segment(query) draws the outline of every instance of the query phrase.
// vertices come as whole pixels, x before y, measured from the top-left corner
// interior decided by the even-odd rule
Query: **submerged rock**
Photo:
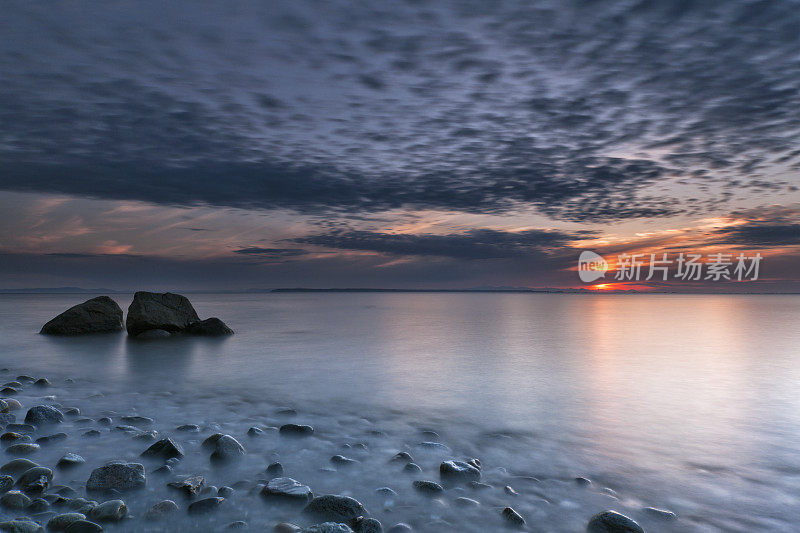
[[[589,521],[586,528],[587,533],[644,533],[644,530],[634,521],[628,517],[612,510],[607,510],[596,514]]]
[[[369,514],[358,500],[351,497],[336,495],[321,495],[323,496],[314,497],[304,509],[304,513],[311,515],[320,520],[348,522],[355,518]]]
[[[266,497],[275,498],[286,498],[300,500],[308,500],[313,496],[310,488],[291,478],[285,477],[280,477],[270,480],[262,490],[262,495]]]
[[[99,296],[72,307],[55,317],[43,326],[40,333],[50,335],[78,335],[98,333],[118,332],[123,330],[123,312],[117,303],[107,296]]]
[[[86,486],[87,491],[98,491],[114,489],[119,490],[126,490],[138,488],[146,484],[146,480],[144,466],[138,463],[133,463],[115,462],[95,469],[91,474]]]
[[[674,512],[667,510],[651,507],[646,507],[641,510],[651,517],[666,521],[676,520],[677,516]]]
[[[145,331],[159,329],[171,332],[183,331],[187,326],[200,320],[195,310],[187,298],[181,295],[170,293],[156,293],[140,291],[135,293],[133,300],[129,307],[126,322],[126,328],[129,335],[136,336]]]
[[[188,510],[188,514],[204,514],[218,509],[221,504],[225,501],[225,498],[219,497],[211,497],[196,501],[189,505]]]
[[[351,521],[349,525],[355,533],[383,533],[383,528],[381,522],[376,519],[359,516]]]
[[[0,467],[0,473],[16,476],[34,467],[40,466],[38,464],[28,459],[20,458],[11,461]]]
[[[223,321],[216,317],[212,317],[201,321],[190,324],[184,329],[184,333],[192,335],[205,336],[224,336],[234,334],[234,331],[226,325]]]
[[[25,455],[29,455],[34,453],[40,449],[40,445],[33,443],[18,443],[10,446],[5,450],[7,454],[12,455],[20,456]]]

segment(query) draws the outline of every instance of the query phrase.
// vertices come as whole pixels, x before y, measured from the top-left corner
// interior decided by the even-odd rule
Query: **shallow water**
[[[124,334],[85,338],[51,338],[36,334],[46,320],[89,295],[0,295],[0,367],[9,367],[8,380],[20,373],[49,377],[54,385],[45,391],[28,386],[18,397],[27,408],[50,394],[65,406],[78,406],[87,417],[136,413],[157,419],[154,428],[183,442],[188,452],[176,473],[202,472],[216,487],[244,479],[254,485],[269,462],[280,459],[289,475],[311,486],[315,493],[351,494],[387,526],[403,520],[422,530],[441,518],[462,532],[501,529],[500,508],[510,504],[527,519],[530,531],[581,531],[592,513],[613,508],[634,518],[649,531],[796,531],[800,515],[800,332],[800,298],[789,296],[486,294],[286,293],[258,295],[191,295],[200,317],[219,316],[238,333],[229,339],[129,340]],[[134,459],[148,445],[115,431],[93,440],[79,436],[88,428],[71,421],[63,425],[70,439],[41,449],[32,459],[50,467],[65,450],[82,454],[88,464],[56,477],[56,482],[82,487],[91,469],[110,459]],[[210,529],[241,518],[260,528],[284,520],[307,523],[294,509],[269,504],[243,487],[214,516],[191,520],[184,515],[159,526],[167,530]],[[413,493],[413,479],[438,479],[439,460],[474,456],[481,459],[489,489],[455,488],[435,501]],[[245,460],[224,469],[212,468],[198,443],[218,427],[238,438],[248,450]],[[315,425],[316,436],[298,441],[281,438],[273,430],[253,439],[244,434],[251,425],[276,426],[288,421],[275,413],[282,405],[297,409],[295,422]],[[149,474],[147,489],[124,497],[136,517],[163,496],[181,499],[163,486],[168,480]],[[406,448],[423,468],[422,474],[406,475],[386,460]],[[429,452],[417,446],[434,429],[453,452]],[[640,511],[646,505],[677,512],[679,520],[669,525]],[[328,459],[337,452],[362,461],[349,469],[332,470]],[[466,511],[451,504],[460,495],[481,500],[481,507]],[[177,434],[173,428],[189,422],[205,427],[200,434]],[[400,494],[388,503],[373,490],[387,484]],[[132,520],[108,529],[141,531],[141,522]],[[593,479],[592,487],[581,488],[572,481],[576,475]],[[114,298],[126,309],[132,296],[117,294]],[[508,483],[521,494],[510,497],[502,489]],[[365,442],[369,451],[342,446]]]

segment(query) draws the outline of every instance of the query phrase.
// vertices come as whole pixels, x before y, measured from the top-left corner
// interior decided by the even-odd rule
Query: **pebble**
[[[153,505],[145,514],[144,517],[149,520],[156,520],[180,510],[178,506],[173,500],[163,500]]]
[[[47,523],[47,530],[60,532],[65,531],[68,526],[74,522],[80,520],[85,520],[86,516],[83,514],[75,512],[68,513],[64,513],[53,516]]]
[[[36,426],[26,423],[11,423],[6,425],[6,430],[10,431],[22,433],[31,433],[37,430]]]
[[[442,443],[426,441],[425,442],[421,442],[417,445],[421,448],[431,450],[438,450],[450,452],[450,448]]]
[[[367,517],[359,516],[351,521],[349,524],[355,533],[383,533],[383,528],[381,522],[376,519]]]
[[[577,477],[575,478],[574,479],[575,483],[580,486],[588,486],[592,484],[591,480],[587,478],[583,477]]]
[[[36,466],[27,470],[19,476],[16,485],[28,494],[41,494],[45,492],[53,478],[53,471],[48,468],[40,466]]]
[[[4,493],[12,489],[14,485],[14,477],[7,475],[0,475],[0,493]]]
[[[480,506],[480,502],[476,500],[470,498],[464,497],[458,497],[454,499],[454,504],[459,507],[475,507]]]
[[[168,487],[181,491],[188,497],[197,496],[205,485],[205,480],[203,476],[199,475],[193,475],[188,477],[187,477],[182,480],[168,483]]]
[[[86,462],[84,458],[76,453],[68,452],[61,457],[56,464],[56,467],[62,469],[66,469],[82,464]]]
[[[359,461],[346,457],[342,455],[335,455],[331,457],[330,462],[335,465],[343,467],[351,466],[359,463]]]
[[[390,460],[390,462],[401,462],[405,463],[409,462],[413,462],[413,458],[408,452],[402,451],[394,455]]]
[[[103,502],[94,507],[89,513],[88,517],[99,522],[117,522],[122,520],[128,513],[128,509],[125,503],[121,500],[116,499]]]
[[[32,454],[36,452],[40,449],[40,445],[33,443],[18,443],[10,446],[5,450],[9,455],[13,455],[18,456],[28,455]]]
[[[38,378],[34,383],[35,385],[44,387],[49,386],[51,385],[50,381],[46,378]]]
[[[334,521],[347,522],[355,518],[368,514],[361,503],[352,497],[329,494],[313,498],[304,509],[304,513],[310,515],[319,520],[326,521]]]
[[[201,431],[201,429],[198,425],[194,424],[184,424],[184,425],[177,426],[176,431],[184,432],[197,433]]]
[[[232,488],[232,487],[226,486],[225,486],[218,488],[217,495],[224,498],[229,498],[235,493],[235,489]]]
[[[279,477],[283,476],[284,472],[284,468],[280,462],[274,462],[267,466],[266,471],[267,474],[273,477]]]
[[[0,497],[0,503],[5,507],[16,509],[22,509],[28,506],[32,501],[30,497],[18,490],[12,490],[7,492]]]
[[[79,416],[81,413],[80,409],[75,407],[72,407],[65,409],[64,414],[70,416]]]
[[[170,438],[166,438],[158,441],[153,444],[140,454],[142,457],[146,457],[166,459],[177,458],[183,457],[184,452],[181,446]]]
[[[412,527],[406,523],[400,522],[390,527],[387,531],[387,533],[407,533],[413,531]]]
[[[318,524],[302,529],[302,533],[353,533],[351,528],[345,524],[332,522],[327,522]]]
[[[504,519],[510,524],[516,526],[524,526],[526,522],[522,516],[516,511],[510,507],[505,507],[501,513]]]
[[[651,507],[646,507],[641,510],[651,517],[667,521],[677,520],[677,516],[674,512],[667,510]]]
[[[288,423],[280,426],[279,431],[281,435],[288,436],[303,437],[307,436],[311,436],[314,432],[314,428],[309,425],[303,425]]]
[[[21,409],[22,405],[18,400],[10,398],[5,398],[4,401],[9,409],[10,410],[12,411]]]
[[[596,514],[590,519],[587,525],[586,533],[644,533],[644,530],[634,521],[628,517],[612,510],[607,510]]]
[[[38,405],[29,409],[26,415],[25,420],[26,423],[35,425],[54,424],[63,422],[64,418],[63,413],[54,407],[46,405]]]
[[[20,458],[11,461],[0,467],[0,473],[16,476],[34,467],[39,466],[38,464],[28,459]]]
[[[112,489],[123,490],[138,488],[146,484],[146,480],[144,466],[138,463],[114,462],[93,470],[86,485],[87,490],[108,490]]]
[[[307,500],[312,497],[312,492],[310,488],[291,478],[285,477],[279,477],[271,480],[267,483],[262,490],[262,494],[266,497],[274,497],[296,499]]]
[[[415,463],[411,462],[407,464],[406,464],[403,469],[405,472],[412,473],[417,473],[422,471],[421,467]]]
[[[37,523],[31,520],[15,519],[17,520],[12,520],[0,522],[0,531],[15,533],[43,533],[44,529]]]
[[[520,495],[519,494],[514,488],[507,484],[504,488],[505,493],[514,496]]]
[[[211,460],[216,461],[230,461],[241,457],[246,454],[245,448],[233,437],[229,435],[222,435],[217,440],[215,444],[215,449],[211,456]]]
[[[466,483],[470,481],[476,481],[480,479],[481,473],[479,469],[471,464],[461,461],[449,460],[451,461],[445,461],[440,464],[440,477],[445,481],[457,483]]]
[[[439,484],[435,482],[431,481],[423,480],[418,480],[413,482],[413,488],[419,492],[428,495],[433,495],[441,493],[444,491],[443,487]]]
[[[82,437],[98,437],[102,435],[100,431],[93,429],[83,433]]]
[[[73,522],[65,529],[65,533],[93,533],[102,532],[103,530],[102,526],[94,522],[87,520],[78,520]]]
[[[299,532],[303,529],[301,527],[290,523],[282,522],[275,525],[274,531],[277,533],[294,533]]]
[[[189,505],[188,510],[187,508],[189,514],[204,514],[218,509],[221,504],[225,501],[225,498],[219,497],[211,497],[196,501]]]
[[[248,524],[247,522],[242,520],[238,520],[238,521],[231,522],[224,526],[224,529],[228,530],[233,529],[246,529],[248,528]]]
[[[54,434],[37,438],[35,442],[41,445],[45,445],[67,439],[68,437],[66,433],[61,432]]]
[[[127,424],[138,426],[150,426],[155,422],[154,419],[147,417],[135,415],[130,416],[124,416],[119,419]]]
[[[13,432],[4,432],[0,437],[0,442],[30,442],[32,438],[28,435],[24,435],[19,433]]]
[[[257,427],[253,426],[248,429],[247,434],[249,436],[253,437],[258,436],[264,433],[263,430]]]
[[[102,417],[97,420],[98,425],[99,424],[105,426],[109,426],[113,424],[113,420],[109,417]]]

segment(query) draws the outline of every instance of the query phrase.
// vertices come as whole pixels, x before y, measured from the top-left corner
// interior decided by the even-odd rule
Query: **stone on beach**
[[[82,464],[86,462],[84,458],[76,453],[68,452],[61,457],[56,464],[56,468],[65,469]]]
[[[149,520],[157,520],[162,518],[179,510],[178,504],[171,500],[162,500],[155,504],[145,513],[144,517]]]
[[[0,469],[0,473],[16,476],[34,467],[40,466],[38,464],[28,459],[22,458],[17,458],[3,465]]]
[[[19,456],[32,454],[36,452],[40,449],[40,445],[33,443],[18,443],[10,446],[5,450],[7,454]]]
[[[86,485],[87,491],[99,491],[115,489],[118,490],[126,490],[138,488],[146,484],[144,465],[137,463],[114,462],[93,470]]]
[[[204,514],[218,509],[221,504],[225,501],[225,498],[219,497],[211,497],[196,501],[189,505],[188,510],[187,508],[189,514]]]
[[[246,454],[244,447],[233,437],[229,435],[222,435],[216,440],[214,452],[210,455],[213,461],[228,461],[240,458]]]
[[[123,312],[117,303],[107,296],[99,296],[72,307],[57,316],[45,324],[39,333],[49,335],[82,335],[87,334],[117,332],[123,330]]]
[[[199,475],[192,475],[178,481],[168,483],[168,487],[181,491],[188,497],[197,496],[205,485],[205,480],[203,476]]]
[[[66,531],[67,527],[78,520],[85,520],[86,518],[85,514],[74,512],[64,513],[53,516],[47,523],[47,529],[51,531]]]
[[[169,459],[175,457],[181,458],[184,454],[182,447],[170,438],[166,438],[160,440],[153,444],[140,454],[143,457],[151,457],[165,459]]]
[[[481,473],[479,469],[475,466],[466,462],[451,460],[440,463],[440,475],[443,480],[456,483],[465,483],[471,481],[476,481],[480,479]]]
[[[63,422],[64,418],[63,413],[54,407],[46,405],[38,405],[29,409],[25,418],[25,423],[38,426],[48,424],[55,424]]]
[[[11,533],[43,533],[45,529],[36,522],[26,519],[17,519],[0,522],[0,531]]]
[[[432,481],[422,480],[414,481],[412,485],[415,490],[423,494],[430,495],[438,494],[444,491],[443,487],[437,483]]]
[[[304,513],[311,515],[318,519],[326,521],[342,521],[347,522],[359,516],[369,515],[360,502],[352,497],[328,494],[313,498],[304,509]]]
[[[200,320],[195,310],[187,298],[181,295],[170,293],[156,293],[140,291],[134,294],[134,298],[128,309],[126,320],[126,328],[129,335],[135,336],[148,330],[160,329],[171,332],[178,332],[184,330],[187,326]]]
[[[128,509],[125,503],[121,500],[116,499],[101,503],[92,509],[89,513],[89,518],[101,522],[116,522],[121,520],[128,514]]]
[[[262,495],[266,497],[275,498],[284,498],[298,500],[307,500],[313,497],[311,488],[291,478],[285,477],[279,477],[271,480],[266,484],[262,490]]]
[[[190,324],[185,328],[184,333],[192,335],[203,336],[222,336],[231,335],[235,332],[230,328],[220,319],[215,317],[212,317],[201,321]]]
[[[629,517],[612,510],[607,510],[596,514],[590,519],[587,525],[586,533],[644,533],[643,528]]]
[[[314,433],[314,428],[309,425],[302,425],[298,424],[288,423],[280,426],[279,431],[281,435],[290,436],[294,436],[298,437],[309,436]]]
[[[666,521],[676,520],[677,516],[674,512],[667,510],[651,507],[646,507],[641,510],[651,517]]]
[[[22,473],[16,483],[16,486],[20,487],[26,494],[43,494],[53,479],[53,471],[48,468],[40,466],[35,466]]]
[[[524,526],[526,522],[522,516],[516,511],[512,507],[507,507],[502,510],[501,514],[507,523],[514,526]]]
[[[103,527],[96,523],[85,519],[73,522],[65,529],[65,533],[95,533],[103,531]]]
[[[353,533],[353,531],[347,524],[332,522],[326,522],[324,523],[318,524],[310,526],[301,530],[301,533]]]
[[[12,490],[7,492],[0,497],[0,504],[5,507],[13,509],[22,509],[28,506],[31,502],[31,498],[19,490]]]

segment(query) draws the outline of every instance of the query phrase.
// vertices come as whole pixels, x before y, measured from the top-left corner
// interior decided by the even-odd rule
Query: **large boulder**
[[[93,470],[86,485],[87,491],[122,490],[127,490],[137,488],[144,486],[146,482],[145,471],[143,465],[135,463],[114,462]]]
[[[78,335],[100,333],[117,332],[123,330],[123,312],[117,303],[108,296],[99,296],[72,307],[55,317],[43,326],[40,333],[50,335]]]
[[[183,331],[186,327],[200,320],[195,310],[187,298],[181,295],[170,293],[156,293],[140,291],[135,293],[133,300],[128,309],[126,324],[128,335],[135,336],[145,331],[158,329],[173,332]]]

